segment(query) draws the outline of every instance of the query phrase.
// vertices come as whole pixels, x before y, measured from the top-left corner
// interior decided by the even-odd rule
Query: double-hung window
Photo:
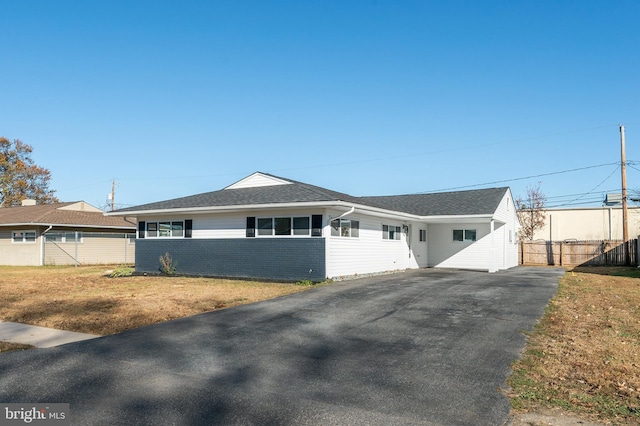
[[[36,232],[34,231],[13,231],[12,234],[12,242],[15,243],[35,243],[36,241]]]
[[[476,229],[454,229],[453,232],[453,241],[464,241],[471,242],[476,241],[477,236],[477,232]]]
[[[386,240],[400,240],[401,238],[401,227],[399,226],[385,225],[383,223],[382,228],[382,238]]]
[[[359,238],[359,221],[350,219],[344,219],[335,219],[331,221],[331,235],[334,237]]]

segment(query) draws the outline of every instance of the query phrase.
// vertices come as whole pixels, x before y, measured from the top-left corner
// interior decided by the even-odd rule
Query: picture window
[[[295,217],[257,218],[257,236],[311,236],[311,218],[308,216],[298,216]],[[246,236],[253,236],[253,231],[248,231]]]
[[[159,222],[146,222],[146,237],[151,238],[183,238],[185,234],[184,233],[184,221],[163,221]]]

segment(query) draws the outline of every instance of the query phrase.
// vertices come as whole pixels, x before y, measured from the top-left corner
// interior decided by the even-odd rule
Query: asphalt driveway
[[[0,354],[0,402],[43,403],[70,403],[72,424],[201,425],[213,424],[236,425],[502,425],[508,418],[509,402],[502,392],[511,362],[518,357],[526,341],[521,331],[531,329],[555,291],[563,269],[522,267],[494,274],[429,269],[344,282],[272,300],[194,316],[102,338],[52,348]]]

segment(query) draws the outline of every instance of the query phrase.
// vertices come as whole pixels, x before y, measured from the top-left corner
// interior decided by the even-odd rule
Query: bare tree
[[[520,239],[525,240],[533,240],[534,235],[536,230],[541,229],[545,223],[545,216],[544,211],[546,200],[546,196],[541,190],[541,182],[538,182],[536,186],[529,185],[526,189],[526,196],[524,199],[519,196],[515,201],[517,212],[521,226],[519,233]]]

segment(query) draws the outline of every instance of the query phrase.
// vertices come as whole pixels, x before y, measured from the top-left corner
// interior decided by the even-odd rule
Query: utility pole
[[[623,243],[625,263],[627,265],[631,264],[630,263],[628,241],[628,219],[627,196],[626,171],[626,161],[625,138],[625,131],[623,125],[619,125],[620,130],[621,152],[621,168],[622,190],[623,218]]]
[[[110,201],[111,201],[111,211],[114,211],[114,207],[115,189],[115,179],[112,179],[112,185]]]

